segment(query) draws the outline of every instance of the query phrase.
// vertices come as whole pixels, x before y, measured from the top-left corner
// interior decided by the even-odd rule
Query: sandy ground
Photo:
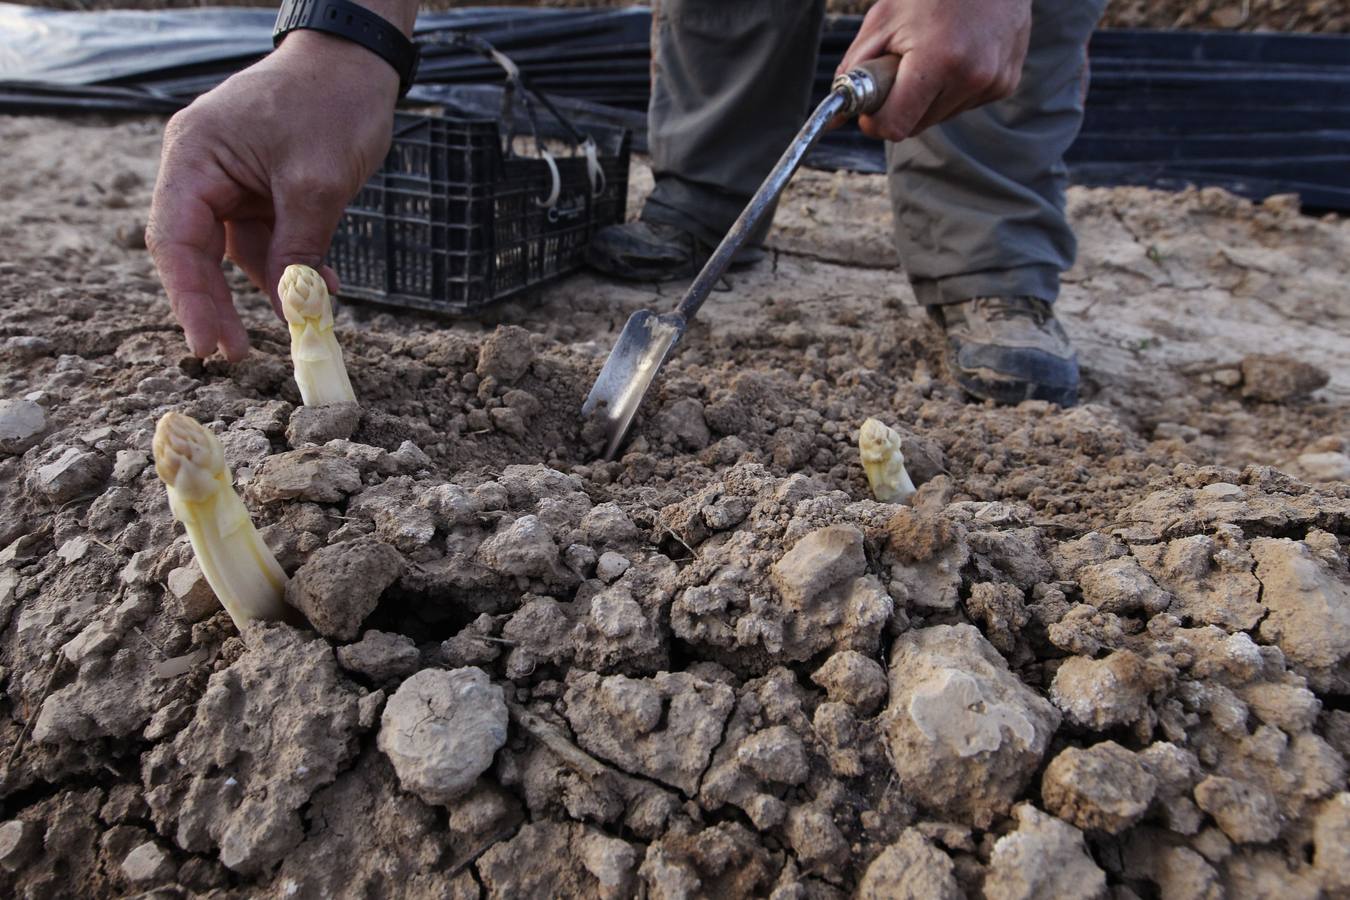
[[[671,363],[622,460],[600,463],[574,412],[630,311],[675,303],[680,286],[624,286],[581,273],[466,322],[343,304],[337,326],[362,410],[319,412],[298,407],[284,327],[234,273],[256,352],[241,366],[187,358],[141,242],[162,122],[0,119],[0,807],[0,894],[8,896],[492,896],[1335,897],[1350,888],[1350,712],[1350,483],[1350,309],[1345,302],[1350,225],[1302,216],[1287,198],[1255,206],[1218,192],[1074,189],[1069,203],[1082,248],[1059,308],[1085,365],[1085,403],[1077,409],[973,405],[944,383],[937,335],[918,311],[891,249],[884,183],[876,177],[804,172],[788,191],[765,264],[727,279]],[[154,422],[169,409],[195,416],[219,435],[245,503],[291,580],[287,596],[308,624],[236,627],[213,600],[147,458]],[[869,415],[896,427],[919,492],[908,506],[873,501],[858,457],[856,431]],[[634,207],[651,181],[639,160],[630,183]]]

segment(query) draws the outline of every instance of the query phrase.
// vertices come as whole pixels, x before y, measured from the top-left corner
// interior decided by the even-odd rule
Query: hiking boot
[[[605,227],[596,233],[587,249],[586,260],[589,265],[607,275],[631,281],[663,281],[692,278],[699,273],[714,248],[683,229],[670,225],[639,220]],[[730,268],[735,269],[757,262],[765,254],[759,248],[742,248],[734,257]]]
[[[926,307],[929,314],[946,333],[948,341],[947,360],[957,383],[971,396],[1012,405],[1031,398],[1072,407],[1077,401],[1079,374],[1076,353],[1048,303],[1032,297],[987,297],[958,303]]]

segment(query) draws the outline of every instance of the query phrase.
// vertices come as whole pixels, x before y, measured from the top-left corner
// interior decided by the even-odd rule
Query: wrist
[[[382,60],[394,71],[399,83],[398,97],[407,92],[415,77],[418,66],[418,48],[409,37],[414,25],[417,4],[411,0],[284,0],[278,11],[273,40],[275,47],[298,45],[303,55],[318,53],[325,57],[342,56],[365,60],[369,54]],[[313,40],[317,34],[351,45],[357,50],[355,54],[336,51],[332,40]]]
[[[387,62],[368,49],[337,36],[311,30],[301,29],[289,33],[273,53],[272,57],[291,66],[313,71],[319,83],[343,82],[369,85],[382,94],[388,93],[393,101],[397,99],[399,90],[399,75]]]

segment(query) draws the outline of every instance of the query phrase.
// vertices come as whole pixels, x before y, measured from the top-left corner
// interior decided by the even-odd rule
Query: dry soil
[[[1069,205],[1082,247],[1059,308],[1085,365],[1084,404],[1068,411],[1033,402],[1008,410],[966,401],[944,381],[938,336],[918,311],[891,249],[884,185],[877,177],[807,172],[789,190],[764,264],[726,279],[662,378],[622,459],[600,463],[575,414],[617,331],[633,309],[674,303],[680,286],[623,286],[583,273],[459,323],[345,304],[337,323],[361,411],[320,415],[298,407],[284,328],[240,275],[231,273],[256,351],[239,366],[187,357],[140,239],[163,123],[5,118],[0,123],[0,888],[4,896],[696,897],[1335,897],[1349,890],[1350,498],[1349,225],[1303,216],[1287,197],[1254,205],[1218,191],[1073,190]],[[292,579],[290,594],[314,627],[233,626],[206,588],[147,456],[155,421],[168,409],[190,413],[221,435],[243,499]],[[919,493],[908,507],[873,502],[857,459],[856,430],[871,415],[899,429]],[[631,200],[651,186],[638,160]]]

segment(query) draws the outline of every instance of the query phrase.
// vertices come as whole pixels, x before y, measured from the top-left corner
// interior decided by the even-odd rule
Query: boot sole
[[[1078,398],[1078,386],[1055,386],[1036,383],[1008,377],[989,370],[958,370],[953,367],[954,380],[966,393],[979,400],[990,400],[1000,405],[1012,406],[1027,400],[1038,400],[1050,402],[1065,408],[1076,406]]]

